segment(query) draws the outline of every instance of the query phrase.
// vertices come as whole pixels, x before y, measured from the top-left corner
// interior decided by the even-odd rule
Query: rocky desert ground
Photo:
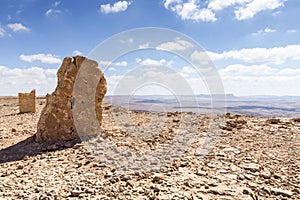
[[[45,104],[45,99],[37,99],[37,113],[19,114],[17,98],[0,98],[0,199],[143,199],[243,199],[247,200],[268,199],[300,199],[300,119],[286,118],[275,119],[228,114],[220,117],[225,119],[224,123],[219,124],[220,132],[212,147],[204,157],[200,157],[196,149],[200,147],[202,139],[208,135],[210,116],[206,115],[175,112],[166,114],[167,120],[161,133],[147,137],[139,137],[138,132],[136,135],[128,134],[128,130],[140,131],[144,125],[148,123],[150,118],[157,116],[157,120],[162,113],[133,112],[119,107],[106,104],[103,107],[103,131],[109,140],[121,148],[126,147],[128,151],[136,152],[148,150],[154,150],[162,144],[167,143],[177,135],[175,129],[180,126],[182,117],[192,115],[197,125],[193,142],[178,158],[165,167],[146,172],[135,172],[121,173],[112,165],[98,159],[97,155],[93,154],[84,142],[77,141],[49,144],[35,142],[34,136],[41,111]],[[133,124],[127,125],[125,129],[115,124],[111,113],[119,115],[124,112],[130,113]]]

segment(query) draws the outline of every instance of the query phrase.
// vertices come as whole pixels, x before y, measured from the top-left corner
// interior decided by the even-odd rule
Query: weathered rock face
[[[77,56],[75,57],[66,57],[57,73],[58,80],[58,84],[55,90],[51,95],[47,94],[47,101],[45,106],[41,114],[41,116],[37,126],[36,141],[39,142],[48,142],[63,141],[75,139],[79,138],[76,129],[74,122],[73,113],[73,105],[78,99],[73,99],[73,92],[75,80],[79,70],[81,66],[85,66],[99,74],[100,74],[100,78],[96,88],[95,101],[95,111],[100,125],[102,121],[102,102],[107,90],[106,84],[106,80],[103,73],[98,67],[98,63],[94,61],[81,56]],[[89,74],[86,76],[94,76],[94,74]],[[86,77],[87,79],[96,77]]]
[[[31,112],[35,113],[36,111],[36,92],[37,91],[33,90],[29,93],[18,93],[19,107],[19,113],[26,113]]]

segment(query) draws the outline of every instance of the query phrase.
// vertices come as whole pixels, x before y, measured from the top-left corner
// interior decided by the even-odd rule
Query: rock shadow
[[[45,153],[45,152],[61,150],[66,148],[70,148],[74,146],[77,143],[81,142],[79,139],[75,140],[57,143],[39,143],[35,141],[35,135],[33,135],[24,140],[6,148],[0,150],[0,163],[12,162],[14,161],[23,160],[25,156],[30,156],[30,157]]]

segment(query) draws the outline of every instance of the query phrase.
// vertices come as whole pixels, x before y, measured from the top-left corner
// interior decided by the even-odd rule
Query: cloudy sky
[[[39,96],[52,92],[56,84],[56,72],[65,56],[80,55],[88,56],[100,44],[115,34],[135,28],[156,27],[171,29],[183,34],[199,44],[203,48],[214,64],[222,80],[226,93],[232,93],[239,96],[250,95],[300,95],[300,0],[155,0],[126,0],[122,1],[108,0],[91,0],[87,1],[71,0],[52,1],[26,0],[0,0],[0,95],[16,95],[20,91],[25,92],[35,88]],[[153,66],[161,66],[173,69],[190,84],[195,93],[206,93],[205,84],[199,83],[195,67],[170,53],[159,53],[151,51],[141,51],[120,57],[112,62],[105,60],[98,60],[99,64],[107,66],[105,72],[109,85],[109,93],[113,94],[114,88],[123,76],[133,68],[142,65],[149,68]],[[178,36],[160,44],[168,50],[182,51],[191,47],[191,43]],[[120,41],[129,44],[134,43],[134,37]],[[196,51],[190,54],[191,59],[199,56]],[[147,48],[149,43],[140,44],[139,48]]]

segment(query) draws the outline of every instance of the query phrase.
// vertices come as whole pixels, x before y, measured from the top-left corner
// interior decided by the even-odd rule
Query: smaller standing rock
[[[20,93],[18,94],[19,106],[19,113],[28,113],[30,112],[35,113],[36,111],[36,92],[37,91],[33,90],[29,93]]]

